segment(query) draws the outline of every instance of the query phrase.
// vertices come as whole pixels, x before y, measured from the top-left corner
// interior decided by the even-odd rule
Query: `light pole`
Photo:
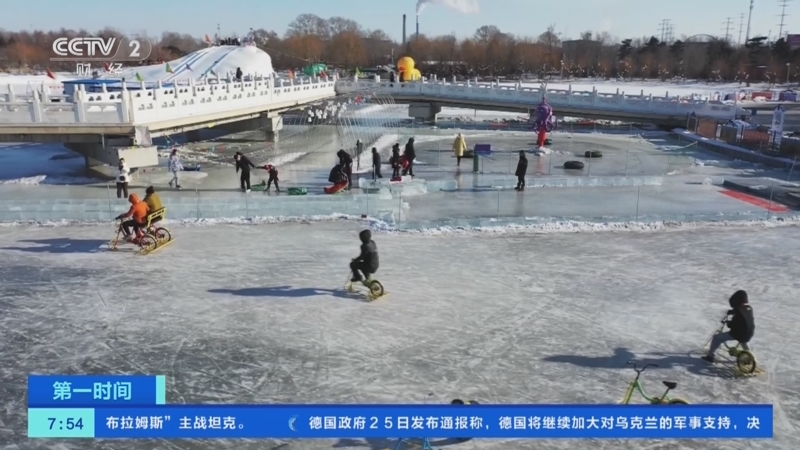
[[[560,77],[562,81],[564,78],[564,74],[563,76],[564,70],[564,63],[563,58],[560,62]]]
[[[790,71],[791,63],[789,62],[786,63],[787,69],[787,82],[786,80],[787,85],[790,85]]]

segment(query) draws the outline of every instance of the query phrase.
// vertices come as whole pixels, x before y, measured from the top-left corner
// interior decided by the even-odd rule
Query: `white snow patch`
[[[494,227],[444,227],[409,230],[399,230],[389,225],[378,221],[374,222],[376,230],[385,232],[430,235],[492,234],[496,235],[519,234],[585,233],[616,232],[637,232],[678,231],[698,229],[734,229],[758,227],[769,228],[800,225],[800,216],[792,216],[767,219],[745,220],[688,222],[672,221],[637,222],[633,221],[625,222],[607,222],[603,223],[578,221],[559,221],[547,223],[526,225],[510,225]]]
[[[292,152],[294,153],[289,153],[278,155],[276,157],[269,160],[265,164],[269,164],[277,167],[281,165],[290,163],[295,161],[299,159],[308,154],[308,152]]]
[[[98,179],[79,177],[72,178],[68,177],[54,177],[46,175],[37,175],[37,176],[17,178],[17,179],[0,180],[0,185],[24,185],[28,186],[47,185],[77,185],[94,184],[99,182]]]

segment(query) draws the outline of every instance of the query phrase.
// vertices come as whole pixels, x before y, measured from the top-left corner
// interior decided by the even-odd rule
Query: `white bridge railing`
[[[699,116],[713,117],[725,120],[744,115],[748,112],[736,105],[704,100],[692,100],[669,96],[659,97],[651,95],[630,95],[623,92],[611,93],[599,93],[595,87],[592,91],[573,91],[571,87],[567,90],[559,89],[548,89],[545,84],[538,88],[523,87],[519,84],[510,86],[497,83],[481,84],[473,82],[451,83],[439,80],[408,82],[388,82],[376,77],[370,80],[340,79],[336,84],[337,93],[342,94],[363,90],[375,90],[404,99],[417,97],[429,99],[454,100],[468,104],[472,101],[479,102],[481,106],[490,105],[519,107],[534,110],[544,97],[558,114],[558,107],[567,107],[571,110],[585,111],[597,114],[607,112],[612,116],[614,112],[633,112],[651,115],[682,117],[694,113]]]
[[[282,108],[335,96],[335,79],[329,80],[313,77],[284,80],[265,77],[248,81],[196,83],[192,80],[188,84],[163,86],[161,82],[149,88],[144,82],[132,84],[121,83],[121,90],[111,90],[102,85],[102,92],[87,92],[82,85],[77,85],[73,96],[49,95],[46,90],[38,90],[29,95],[15,95],[10,86],[8,94],[0,96],[0,126],[33,124],[66,126],[78,124],[112,125],[117,124],[145,125],[169,120],[215,113],[235,112],[257,108],[268,110],[271,106]]]

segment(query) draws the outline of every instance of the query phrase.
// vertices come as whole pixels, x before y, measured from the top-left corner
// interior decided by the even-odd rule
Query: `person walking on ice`
[[[518,182],[515,190],[520,191],[524,191],[525,185],[525,178],[528,166],[528,161],[524,151],[520,150],[518,164],[514,175],[518,177]]]
[[[373,181],[379,178],[383,178],[381,172],[381,165],[382,163],[380,154],[375,146],[372,149],[372,155],[373,177]]]
[[[462,134],[459,132],[453,144],[453,149],[455,156],[457,159],[457,167],[460,166],[461,160],[463,157],[466,150],[466,143],[464,138]]]
[[[168,166],[169,170],[172,174],[172,178],[169,184],[170,188],[174,186],[177,189],[181,189],[179,182],[179,172],[183,170],[183,167],[181,163],[177,148],[173,148],[171,153],[169,157]]]

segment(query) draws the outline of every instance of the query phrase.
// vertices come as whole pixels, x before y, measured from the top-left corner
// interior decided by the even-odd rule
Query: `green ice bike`
[[[662,381],[667,390],[659,397],[650,397],[645,391],[639,379],[642,373],[649,367],[659,367],[655,364],[646,364],[640,367],[631,360],[627,364],[632,366],[636,372],[636,376],[634,380],[630,382],[623,398],[617,403],[622,404],[630,404],[634,392],[638,392],[641,396],[651,404],[658,405],[690,404],[689,402],[680,398],[669,398],[667,393],[677,387],[677,383],[669,381]]]

